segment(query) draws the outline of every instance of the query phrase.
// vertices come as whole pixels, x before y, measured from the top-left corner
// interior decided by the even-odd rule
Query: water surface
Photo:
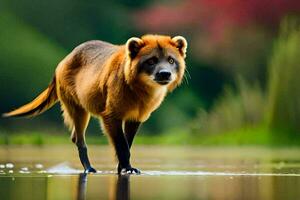
[[[54,200],[61,199],[65,200],[70,199],[175,199],[271,199],[298,199],[300,195],[300,149],[290,148],[269,149],[265,148],[220,148],[176,147],[142,146],[133,147],[132,164],[142,170],[142,175],[118,176],[115,172],[115,163],[112,149],[106,146],[89,146],[91,161],[98,172],[97,174],[85,175],[81,173],[82,169],[77,156],[76,148],[72,146],[57,146],[35,147],[26,146],[24,147],[0,147],[0,199],[21,199],[40,200],[45,199]]]

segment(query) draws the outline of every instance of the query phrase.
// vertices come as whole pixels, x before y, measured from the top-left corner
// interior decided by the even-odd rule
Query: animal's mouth
[[[155,80],[158,84],[162,85],[166,85],[172,81],[170,80]]]

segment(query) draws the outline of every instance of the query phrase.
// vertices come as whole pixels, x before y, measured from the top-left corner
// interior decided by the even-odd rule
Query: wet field
[[[300,199],[300,149],[294,148],[278,148],[274,149],[249,147],[250,148],[225,148],[217,147],[211,148],[143,146],[134,146],[132,156],[132,165],[142,171],[142,175],[116,176],[113,152],[108,146],[89,146],[91,161],[98,172],[98,174],[84,175],[74,146],[20,147],[0,147],[0,199],[7,200],[13,199],[17,200],[21,199],[36,200],[49,199],[53,200],[82,199],[199,199],[258,199]]]

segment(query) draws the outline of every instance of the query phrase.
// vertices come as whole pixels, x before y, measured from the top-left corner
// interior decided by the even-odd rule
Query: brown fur
[[[19,108],[8,113],[4,113],[3,116],[4,117],[18,116],[19,117],[25,116],[30,117],[35,116],[42,113],[54,105],[57,101],[57,95],[55,86],[56,82],[55,75],[52,81],[46,90],[45,90],[31,102]]]
[[[185,68],[185,53],[187,45],[185,39],[180,36],[172,38],[168,36],[151,35],[147,35],[140,38],[132,38],[124,45],[119,46],[100,41],[90,41],[82,44],[77,47],[64,59],[58,64],[53,81],[45,91],[32,102],[23,106],[17,110],[4,114],[6,116],[34,116],[43,112],[59,100],[62,108],[65,122],[72,131],[72,140],[77,143],[85,144],[84,139],[84,134],[91,115],[98,117],[102,120],[102,126],[109,136],[113,138],[110,128],[110,119],[117,119],[123,122],[132,121],[143,122],[148,119],[150,115],[162,102],[168,91],[172,91],[175,87],[181,83]],[[166,86],[162,86],[148,80],[146,74],[138,73],[137,66],[141,57],[151,53],[158,45],[176,56],[180,66],[179,70],[174,81]],[[129,45],[131,40],[137,41],[138,54],[133,58],[130,57]]]

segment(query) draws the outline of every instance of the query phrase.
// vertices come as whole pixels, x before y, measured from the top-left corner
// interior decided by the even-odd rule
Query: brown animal
[[[14,116],[26,116],[31,117],[42,113],[59,101],[62,109],[65,122],[72,131],[72,141],[77,145],[81,162],[86,172],[96,172],[89,162],[85,140],[85,132],[91,115],[99,118],[101,122],[102,128],[109,137],[111,142],[115,148],[117,157],[119,161],[118,169],[118,173],[141,173],[138,169],[131,167],[130,162],[130,149],[135,135],[141,123],[147,120],[152,112],[161,104],[168,91],[171,91],[181,83],[185,69],[185,62],[187,43],[185,39],[181,36],[172,37],[157,35],[146,35],[140,38],[133,37],[128,40],[125,45],[115,45],[101,41],[89,41],[82,44],[77,47],[65,58],[58,65],[53,79],[49,87],[31,102],[13,111],[3,114],[7,117]]]

